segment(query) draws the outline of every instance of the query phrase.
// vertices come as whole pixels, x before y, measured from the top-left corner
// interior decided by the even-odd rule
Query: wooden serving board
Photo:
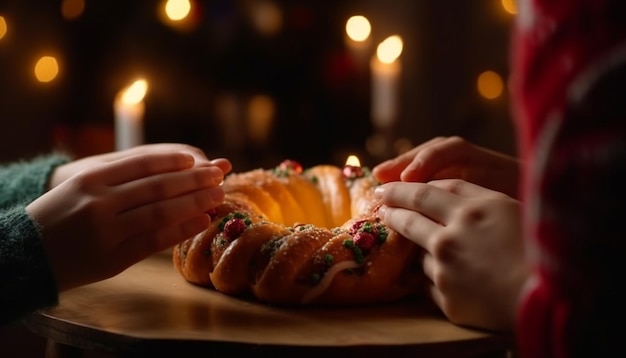
[[[352,352],[361,356],[378,351],[413,354],[417,352],[426,352],[457,356],[473,356],[478,352],[505,351],[509,344],[508,339],[485,332],[463,328],[450,323],[428,302],[412,301],[377,306],[328,308],[288,308],[274,307],[249,300],[230,297],[210,289],[195,286],[187,282],[174,270],[170,253],[161,253],[135,265],[113,278],[63,293],[58,306],[32,316],[25,321],[33,331],[58,342],[87,349],[98,348],[114,351],[145,349],[159,350],[174,347],[180,349],[193,346],[197,350],[203,347],[241,352],[251,348],[255,353],[266,348],[276,352],[313,351],[341,352],[343,357]]]

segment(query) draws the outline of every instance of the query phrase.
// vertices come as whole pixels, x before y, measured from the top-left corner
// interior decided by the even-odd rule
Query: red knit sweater
[[[606,352],[623,352],[621,330],[625,322],[626,295],[620,287],[625,281],[620,264],[626,261],[626,0],[518,0],[519,13],[513,38],[512,71],[511,85],[519,136],[520,153],[526,165],[523,171],[522,190],[525,208],[524,227],[530,257],[534,265],[534,284],[526,291],[519,314],[518,333],[521,357],[604,357]]]

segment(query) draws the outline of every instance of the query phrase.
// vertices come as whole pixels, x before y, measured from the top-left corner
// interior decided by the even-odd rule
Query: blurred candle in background
[[[144,140],[144,133],[143,118],[145,110],[143,100],[148,88],[147,80],[139,79],[128,87],[120,92],[117,96],[114,103],[115,125],[115,150],[122,150],[143,144]]]
[[[399,115],[399,89],[402,69],[399,59],[403,49],[403,43],[400,36],[395,35],[389,37],[379,44],[375,55],[370,62],[372,83],[371,84],[371,111],[372,121],[377,129],[387,129],[393,126],[397,120]]]
[[[252,97],[248,103],[247,114],[247,121],[248,137],[253,145],[263,148],[268,145],[270,139],[276,112],[275,101],[270,96],[260,94]]]
[[[367,68],[367,61],[369,56],[371,27],[369,20],[364,16],[360,15],[356,15],[351,17],[347,20],[345,29],[346,31],[346,41],[347,47],[356,65],[360,68]]]

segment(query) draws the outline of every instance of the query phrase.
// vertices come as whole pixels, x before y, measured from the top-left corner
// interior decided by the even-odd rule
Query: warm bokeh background
[[[356,152],[369,166],[394,152],[380,154],[371,143],[377,132],[370,119],[371,72],[368,65],[377,44],[390,35],[399,34],[404,42],[401,65],[398,117],[391,138],[397,151],[438,135],[461,135],[482,145],[511,153],[515,151],[506,88],[495,99],[487,99],[478,92],[477,81],[482,72],[493,71],[506,81],[509,29],[514,17],[500,0],[448,1],[407,0],[382,1],[370,0],[321,1],[317,0],[171,0],[169,4],[192,4],[188,16],[180,21],[169,21],[164,10],[167,1],[155,0],[62,0],[0,0],[0,160],[7,161],[62,147],[78,156],[113,150],[113,101],[118,92],[140,76],[149,82],[144,120],[146,142],[176,141],[197,145],[213,156],[230,156],[239,170],[276,164],[282,158],[298,159],[306,165],[327,162],[341,165],[347,153]],[[371,34],[357,57],[345,31],[346,20],[353,15],[365,15],[371,23]],[[35,76],[35,65],[42,56],[53,56],[59,69],[50,82],[39,82]],[[260,124],[267,124],[267,134],[258,133]]]
[[[341,165],[348,153],[356,153],[367,166],[437,135],[460,135],[482,145],[512,154],[516,152],[505,84],[499,93],[497,80],[507,79],[509,29],[515,15],[506,9],[513,0],[436,1],[432,0],[194,0],[170,0],[170,6],[191,4],[189,15],[179,21],[167,20],[164,0],[0,0],[0,161],[6,162],[61,148],[79,157],[115,149],[113,101],[119,91],[141,76],[150,83],[145,102],[144,128],[146,142],[186,142],[203,148],[209,155],[230,157],[238,170],[272,166],[284,158],[298,159],[306,166],[324,162]],[[378,44],[390,35],[401,35],[404,45],[399,61],[402,67],[398,97],[399,113],[390,132],[373,127],[370,112],[372,74],[368,64]],[[17,326],[0,328],[0,357],[42,357],[43,342]],[[346,37],[345,22],[353,15],[365,15],[372,25],[370,38],[358,48]],[[46,55],[53,67],[42,83],[34,74],[37,62]],[[487,82],[487,93],[481,94],[477,80],[487,71],[497,82]],[[382,154],[375,144],[380,135],[392,141],[391,150]]]

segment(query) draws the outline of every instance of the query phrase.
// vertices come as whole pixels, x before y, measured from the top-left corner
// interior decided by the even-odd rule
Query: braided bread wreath
[[[379,205],[373,197],[374,188],[378,184],[367,168],[348,166],[341,168],[330,165],[318,165],[304,171],[298,162],[286,160],[274,169],[258,169],[247,172],[229,174],[222,183],[226,195],[225,202],[210,212],[212,223],[207,230],[175,246],[173,252],[173,263],[177,271],[189,282],[214,289],[225,294],[235,296],[249,296],[267,304],[288,305],[345,305],[370,304],[396,301],[417,293],[423,279],[418,265],[419,247],[382,224],[375,214]]]

